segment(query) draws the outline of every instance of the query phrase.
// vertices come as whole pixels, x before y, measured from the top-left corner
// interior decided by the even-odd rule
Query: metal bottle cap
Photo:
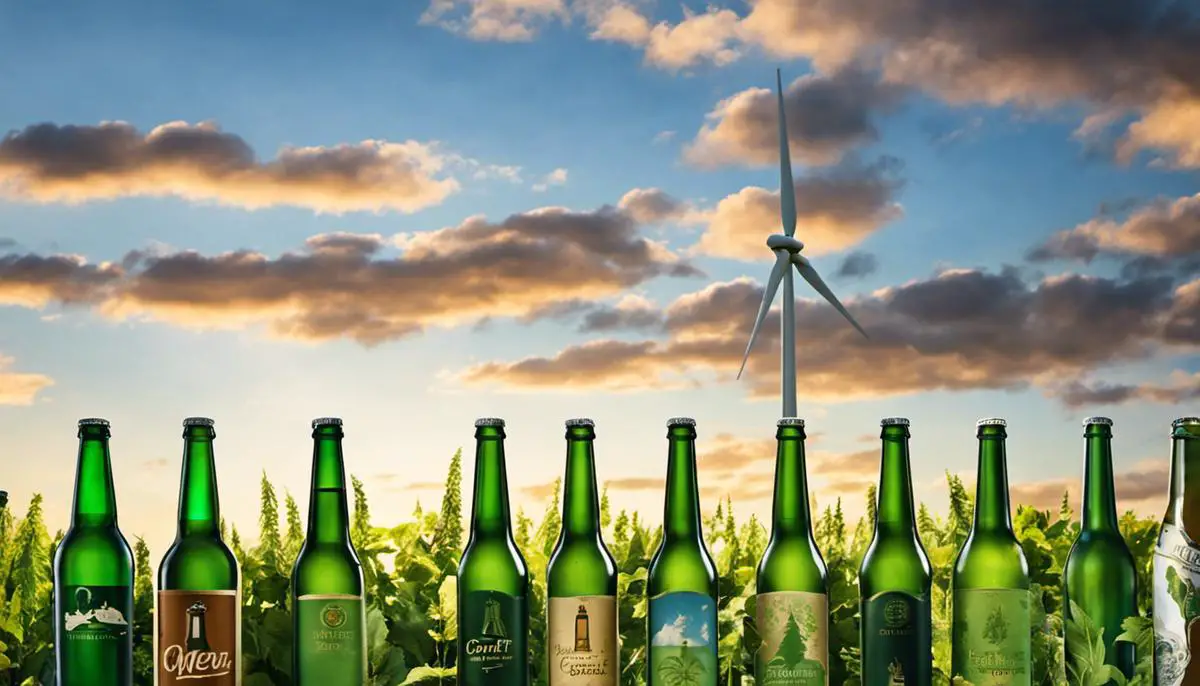
[[[803,418],[791,417],[785,417],[777,420],[777,427],[790,426],[797,426],[802,428],[805,427],[805,421]]]
[[[492,417],[485,417],[483,418],[478,418],[475,422],[475,427],[505,427],[505,422],[502,418]]]
[[[342,419],[335,417],[321,417],[312,420],[312,428],[316,428],[320,426],[342,426]]]
[[[1174,420],[1172,423],[1172,428],[1174,429],[1186,424],[1200,424],[1200,417],[1194,416],[1185,416]]]
[[[696,420],[689,417],[671,417],[667,423],[668,427],[675,426],[696,426]]]
[[[1082,423],[1084,427],[1091,425],[1101,425],[1112,426],[1114,421],[1110,418],[1101,416],[1092,416],[1084,419]]]
[[[911,421],[907,418],[901,417],[888,417],[881,419],[880,423],[881,427],[892,426],[909,426]]]
[[[187,427],[192,426],[214,426],[215,423],[213,419],[205,417],[189,417],[183,420],[183,426]]]
[[[78,421],[78,427],[89,426],[100,426],[107,427],[111,426],[110,422],[107,419],[91,417],[92,418],[83,418]]]
[[[594,427],[595,425],[594,421],[589,418],[573,418],[565,420],[565,425],[567,428],[578,427]]]
[[[1008,425],[1005,419],[996,417],[986,418],[981,419],[976,422],[976,427],[991,426],[997,426],[1004,427]]]

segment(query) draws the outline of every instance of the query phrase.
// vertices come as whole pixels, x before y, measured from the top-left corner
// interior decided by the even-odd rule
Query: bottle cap
[[[893,426],[909,426],[911,421],[907,418],[901,417],[888,417],[881,419],[880,427]]]
[[[1114,421],[1110,418],[1101,416],[1092,416],[1084,419],[1082,423],[1084,427],[1091,425],[1101,425],[1112,426]]]
[[[805,425],[805,419],[794,417],[785,417],[777,420],[777,427],[788,426],[797,426],[803,428]]]
[[[91,417],[93,418],[83,418],[78,421],[78,427],[89,426],[100,426],[107,427],[111,426],[110,422],[107,419]]]
[[[1200,424],[1200,417],[1194,416],[1185,416],[1174,420],[1172,423],[1172,428],[1177,428],[1186,424]]]
[[[573,418],[565,421],[565,425],[567,428],[578,427],[594,427],[595,425],[594,421],[589,418]]]
[[[997,426],[1004,427],[1008,425],[1005,419],[996,417],[986,418],[981,419],[976,422],[976,427],[991,426]]]
[[[188,417],[183,420],[183,427],[198,426],[213,426],[215,423],[213,419],[205,417]]]
[[[502,418],[490,417],[485,417],[483,418],[478,418],[475,422],[475,427],[505,427],[505,422]]]
[[[314,429],[320,426],[342,426],[343,423],[341,419],[336,417],[321,417],[312,420],[311,424]]]
[[[675,426],[696,426],[696,420],[689,417],[673,417],[668,420],[667,425],[668,427]]]

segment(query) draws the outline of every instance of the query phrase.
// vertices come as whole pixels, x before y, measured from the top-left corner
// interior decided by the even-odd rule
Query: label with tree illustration
[[[954,662],[964,678],[975,686],[1029,686],[1032,680],[1029,593],[1026,589],[962,589],[954,592],[954,611],[955,623],[953,627],[952,650],[956,653]]]
[[[131,626],[133,598],[132,588],[128,586],[68,586],[63,587],[59,599],[57,623],[58,631],[57,643],[60,654],[61,681],[64,685],[79,684],[128,683],[132,676],[132,637]]]
[[[932,637],[930,598],[897,591],[887,591],[875,595],[861,602],[863,686],[927,686],[932,681]]]
[[[576,597],[553,597],[549,599],[547,616],[549,642],[547,648],[550,686],[614,686],[618,683],[619,661],[616,618],[617,605],[615,596],[580,596]]]
[[[1200,665],[1189,665],[1191,654],[1200,641],[1200,603],[1196,588],[1200,581],[1200,552],[1175,525],[1164,523],[1159,544],[1154,553],[1152,574],[1154,635],[1155,683],[1159,686],[1176,686],[1200,674]]]
[[[828,686],[828,599],[824,593],[797,592],[774,592],[756,595],[756,627],[762,641],[756,660],[756,683],[760,686]]]
[[[158,686],[239,686],[241,682],[240,653],[240,605],[237,591],[198,591],[166,590],[158,592],[156,664]]]
[[[295,610],[297,626],[296,644],[298,669],[297,681],[302,684],[315,684],[321,686],[360,686],[368,681],[364,607],[361,596],[349,595],[320,595],[314,594],[297,597]]]
[[[458,636],[459,652],[458,664],[459,682],[460,686],[526,686],[529,682],[527,645],[528,617],[525,597],[512,596],[498,591],[471,591],[461,599]]]
[[[649,686],[671,685],[684,686],[717,686],[719,674],[717,656],[717,604],[713,598],[705,594],[690,592],[664,593],[649,600],[648,646],[650,672],[648,682]]]

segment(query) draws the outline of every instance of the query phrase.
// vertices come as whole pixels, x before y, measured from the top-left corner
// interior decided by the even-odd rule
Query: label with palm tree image
[[[462,598],[459,635],[458,683],[464,686],[527,686],[529,672],[527,645],[528,623],[525,597],[509,595],[498,591],[471,591]]]
[[[825,686],[828,682],[828,602],[825,594],[805,592],[776,592],[756,595],[756,626],[762,642],[757,654],[756,669],[756,684],[763,686]]]
[[[649,663],[648,686],[717,686],[719,674],[717,656],[717,606],[715,600],[708,595],[691,592],[664,593],[649,600]]]
[[[962,589],[954,592],[956,624],[953,628],[953,649],[957,654],[955,663],[962,666],[962,677],[976,686],[1029,686],[1031,682],[1031,637],[1029,591],[1022,589]]]

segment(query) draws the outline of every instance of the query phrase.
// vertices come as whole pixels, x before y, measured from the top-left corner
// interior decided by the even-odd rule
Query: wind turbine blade
[[[777,68],[777,90],[779,129],[780,159],[781,171],[780,194],[782,221],[785,234],[790,237],[794,235],[797,222],[797,212],[793,179],[790,158],[790,154],[781,78],[781,71]]]
[[[750,352],[771,305],[785,272],[788,268],[789,258],[787,252],[781,250],[777,254],[777,259],[771,270],[754,326],[737,377],[739,379],[745,368]]]
[[[849,313],[825,283],[808,260],[800,254],[792,255],[792,260],[801,276],[819,293],[829,302],[865,337],[869,339],[869,335],[864,330]]]

